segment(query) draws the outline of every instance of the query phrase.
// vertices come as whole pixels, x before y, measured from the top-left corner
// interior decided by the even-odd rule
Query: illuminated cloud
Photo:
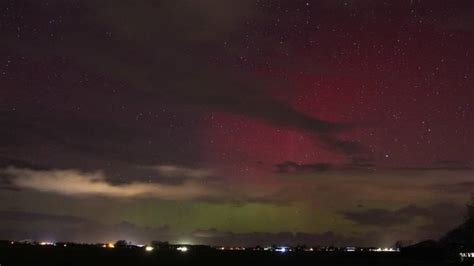
[[[101,196],[117,198],[133,198],[148,197],[172,200],[182,200],[216,196],[217,192],[195,181],[191,180],[185,182],[179,185],[167,185],[155,183],[133,182],[126,184],[114,184],[108,181],[103,172],[84,172],[76,170],[37,170],[14,168],[6,168],[0,172],[6,174],[12,177],[11,184],[19,188],[28,189],[71,196]]]

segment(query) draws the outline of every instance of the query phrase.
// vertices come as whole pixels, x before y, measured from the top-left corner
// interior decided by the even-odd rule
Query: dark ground
[[[454,258],[444,258],[438,254],[429,252],[425,254],[389,253],[338,253],[298,252],[281,254],[273,252],[231,251],[204,250],[200,251],[192,250],[185,253],[174,251],[154,251],[149,253],[141,249],[132,249],[122,248],[109,249],[98,247],[55,247],[41,246],[12,245],[0,247],[0,266],[19,265],[138,265],[259,265],[349,265],[353,266],[390,265],[428,265],[432,266],[443,265],[474,265],[471,263],[461,264]]]

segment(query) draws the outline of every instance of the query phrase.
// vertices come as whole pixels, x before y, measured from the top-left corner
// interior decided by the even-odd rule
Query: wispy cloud
[[[291,161],[288,161],[281,163],[275,165],[275,172],[281,174],[306,174],[328,172],[328,171],[339,172],[349,170],[368,170],[375,167],[371,160],[362,158],[354,157],[356,158],[352,158],[352,162],[347,163],[343,164],[336,164],[324,162],[318,162],[302,164]]]
[[[149,167],[152,169],[157,171],[161,176],[173,178],[177,177],[178,178],[204,178],[212,176],[213,172],[212,170],[207,169],[195,168],[191,168],[183,166],[175,165],[157,165],[159,166],[155,166]]]
[[[328,163],[323,163],[303,164],[299,164],[295,162],[289,161],[287,161],[283,163],[276,164],[276,172],[279,173],[286,173],[284,174],[293,173],[299,174],[303,173],[307,173],[324,172],[329,170],[332,169],[332,165]]]

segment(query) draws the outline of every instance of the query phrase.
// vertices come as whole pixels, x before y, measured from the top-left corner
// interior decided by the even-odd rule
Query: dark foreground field
[[[53,247],[12,245],[0,247],[0,266],[19,265],[131,265],[137,266],[142,265],[349,265],[353,266],[388,265],[400,266],[407,265],[460,265],[455,258],[449,259],[444,259],[434,254],[429,255],[398,253],[320,253],[299,252],[281,254],[273,252],[229,251],[217,251],[212,250],[198,251],[191,250],[185,253],[174,251],[159,251],[147,252],[142,249],[110,249],[95,247]]]

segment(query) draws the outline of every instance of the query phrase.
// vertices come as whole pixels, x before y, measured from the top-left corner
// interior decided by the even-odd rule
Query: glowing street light
[[[177,250],[183,252],[187,252],[188,250],[189,249],[185,246],[181,246],[177,248]]]
[[[154,249],[154,247],[150,246],[146,246],[145,249],[145,251],[150,252],[152,252]]]

